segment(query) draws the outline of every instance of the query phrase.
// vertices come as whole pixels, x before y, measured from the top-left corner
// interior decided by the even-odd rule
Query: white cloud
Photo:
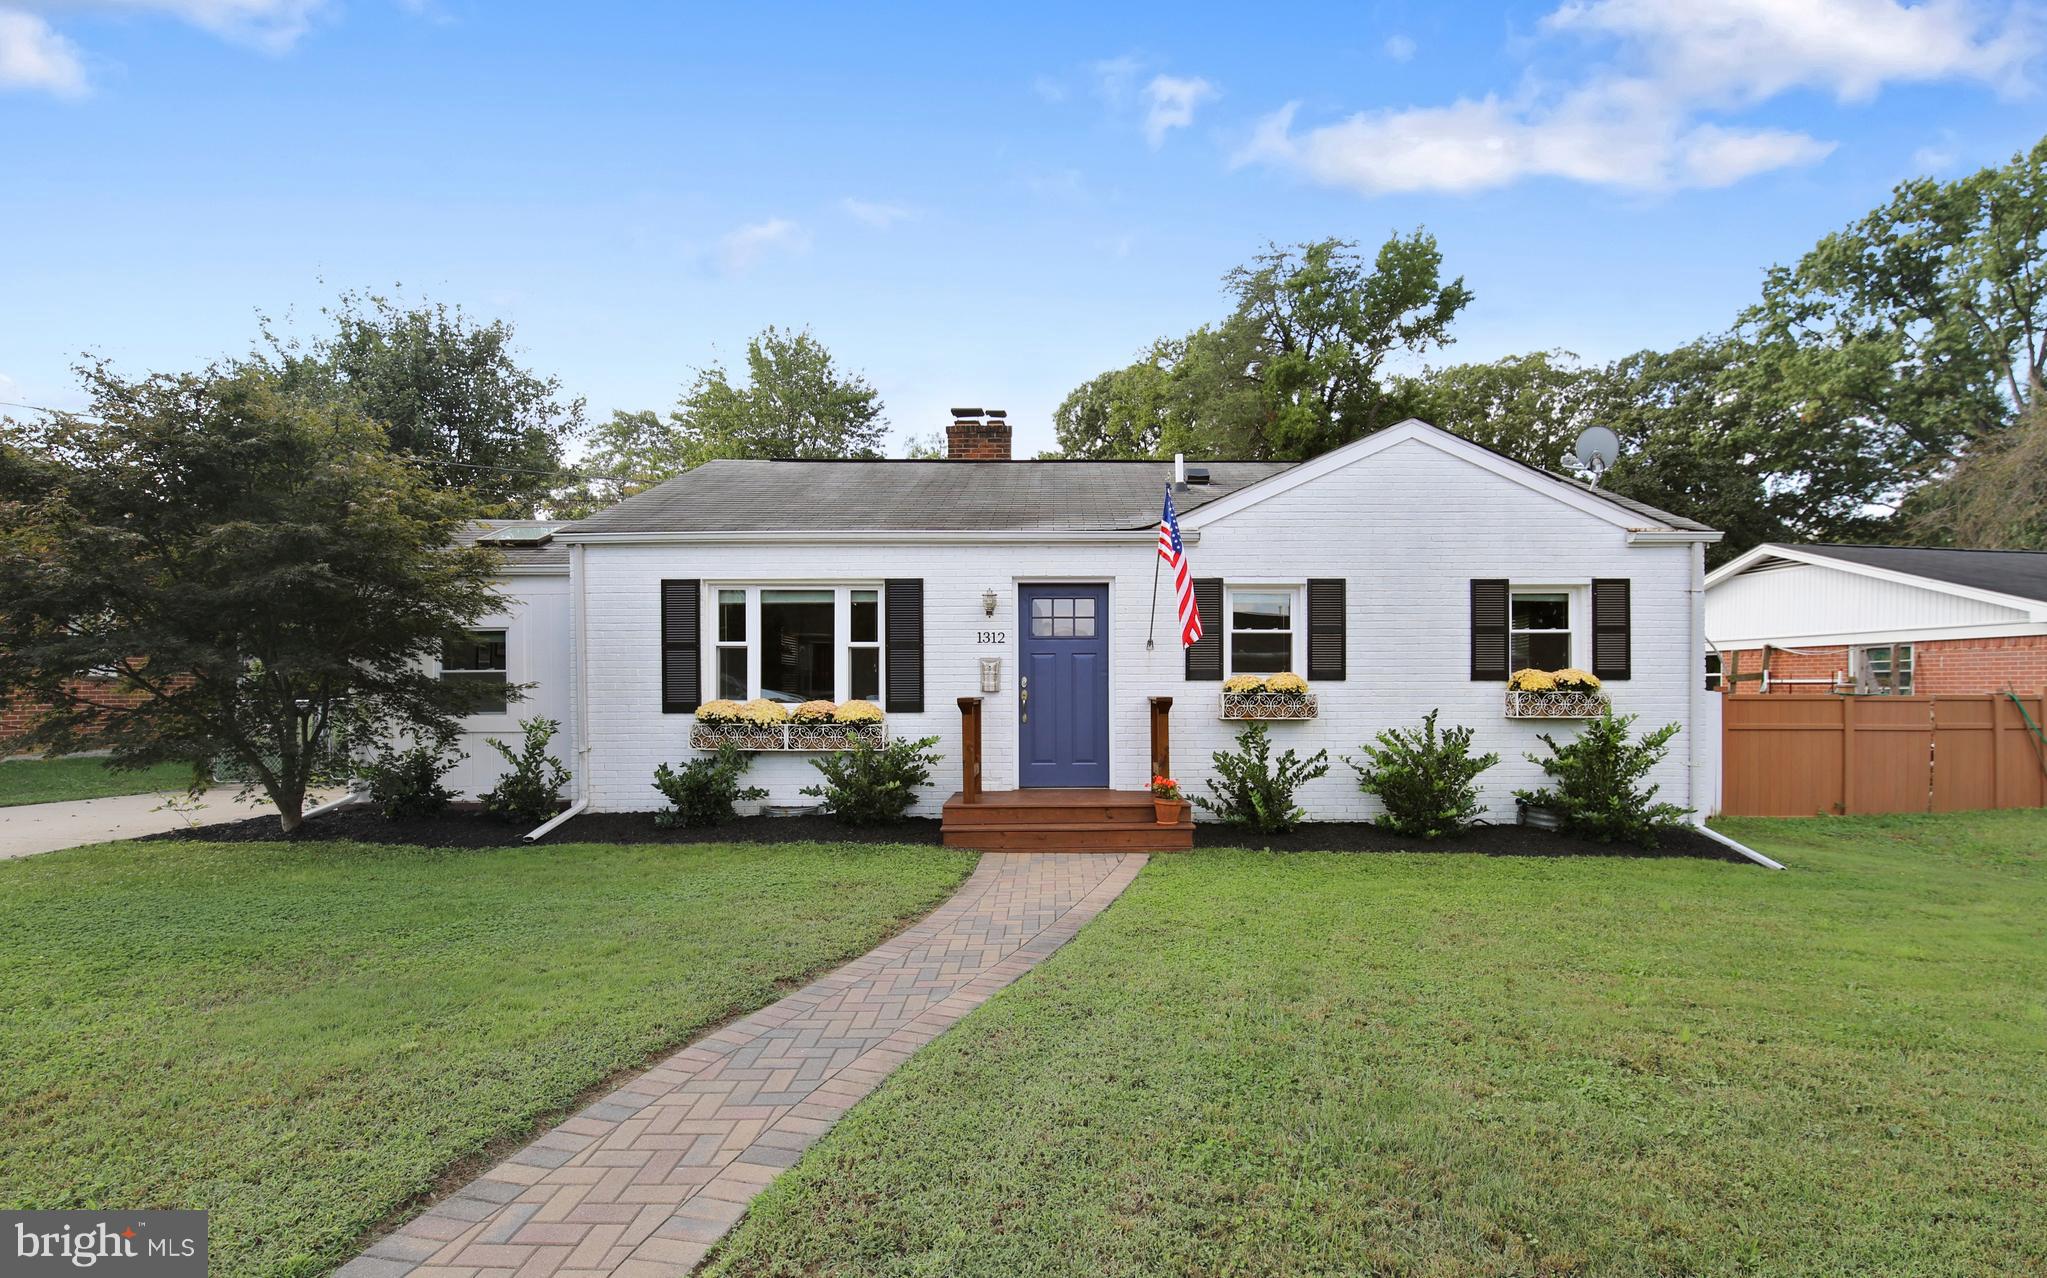
[[[879,230],[888,230],[896,223],[915,217],[914,211],[902,205],[864,200],[852,197],[845,197],[840,202],[840,207],[847,215],[864,224]]]
[[[41,18],[28,13],[0,9],[0,88],[46,91],[63,97],[81,97],[87,90],[85,75],[76,47]]]
[[[811,237],[798,223],[786,218],[774,218],[762,222],[745,225],[720,238],[716,262],[725,273],[733,275],[745,274],[771,253],[801,253],[808,249]]]
[[[1151,147],[1158,149],[1171,129],[1191,125],[1198,103],[1215,96],[1216,90],[1207,80],[1196,77],[1175,77],[1161,74],[1154,77],[1144,88],[1143,95],[1146,110],[1144,133]]]
[[[1289,168],[1318,183],[1371,195],[1419,191],[1471,192],[1542,176],[1639,191],[1724,186],[1764,172],[1815,163],[1833,151],[1835,144],[1794,131],[1714,122],[1703,117],[1745,109],[1794,88],[1820,89],[1848,101],[1866,99],[1887,83],[1964,78],[2008,89],[2018,86],[2036,44],[2030,28],[2016,15],[1995,26],[1961,0],[1931,0],[1910,9],[1892,0],[1572,0],[1543,20],[1546,29],[1601,37],[1616,44],[1615,60],[1560,88],[1530,78],[1517,94],[1364,112],[1337,122],[1295,130],[1296,103],[1264,117],[1236,160]]]
[[[1068,87],[1056,78],[1042,74],[1033,77],[1030,87],[1033,93],[1043,101],[1050,104],[1061,104],[1068,98]]]
[[[1091,64],[1089,69],[1094,77],[1096,94],[1111,106],[1120,106],[1128,102],[1137,80],[1143,69],[1143,64],[1135,55],[1123,55],[1115,58],[1099,60]]]
[[[1924,175],[1948,171],[1957,163],[1958,156],[1952,148],[1941,146],[1923,146],[1914,150],[1910,158],[1911,167],[1919,174]]]
[[[2015,89],[2039,43],[2031,10],[2013,9],[1998,23],[1972,0],[1931,0],[1911,6],[1891,0],[1571,0],[1543,20],[1547,28],[1615,37],[1672,89],[1696,99],[1753,102],[1799,87],[1823,89],[1846,101],[1866,101],[1887,83],[1967,79]]]
[[[1417,51],[1416,41],[1406,35],[1396,34],[1387,38],[1383,45],[1384,54],[1393,61],[1404,63],[1412,59]]]
[[[89,12],[158,14],[173,17],[228,39],[278,54],[291,48],[310,27],[317,13],[328,6],[329,0],[12,0],[12,7],[55,14]]]

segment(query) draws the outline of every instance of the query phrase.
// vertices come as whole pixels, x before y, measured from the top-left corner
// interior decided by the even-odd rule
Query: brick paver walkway
[[[687,1274],[739,1217],[752,1197],[912,1053],[1058,948],[1124,889],[1146,862],[1144,855],[989,854],[959,891],[931,915],[890,941],[799,991],[684,1048],[546,1134],[454,1195],[387,1236],[337,1272],[339,1278],[645,1278]]]

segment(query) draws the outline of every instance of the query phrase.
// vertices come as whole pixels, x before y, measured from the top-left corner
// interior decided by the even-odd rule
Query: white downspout
[[[1704,586],[1704,543],[1694,542],[1692,546],[1688,604],[1692,628],[1690,669],[1687,674],[1687,709],[1691,741],[1687,754],[1687,804],[1693,811],[1692,823],[1702,835],[1769,869],[1783,870],[1782,864],[1708,827],[1706,814],[1700,811],[1699,778],[1703,770],[1702,755],[1707,743],[1698,730],[1705,675]],[[1722,757],[1723,785],[1725,761]]]
[[[1705,644],[1703,605],[1704,575],[1704,542],[1692,542],[1689,548],[1688,620],[1690,628],[1689,663],[1686,672],[1688,746],[1687,753],[1687,803],[1702,824],[1707,814],[1700,811],[1699,779],[1702,768],[1701,754],[1705,744],[1699,729],[1701,714],[1700,697],[1703,692]]]
[[[576,804],[574,810],[579,811],[591,801],[591,785],[588,773],[590,752],[587,635],[587,582],[584,544],[573,544],[571,550],[572,664],[573,668],[572,693],[574,700],[572,722]]]

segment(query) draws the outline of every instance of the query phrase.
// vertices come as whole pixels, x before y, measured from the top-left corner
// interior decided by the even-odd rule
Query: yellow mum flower
[[[841,723],[877,723],[883,720],[883,711],[871,701],[855,699],[846,702],[837,707],[834,718]]]
[[[1601,686],[1601,681],[1589,672],[1578,668],[1565,668],[1553,672],[1553,678],[1557,686],[1564,689],[1589,691],[1596,690]]]
[[[697,720],[708,723],[723,723],[740,721],[742,714],[742,708],[737,702],[726,699],[716,699],[702,703],[696,713]]]
[[[1261,676],[1247,674],[1234,676],[1224,681],[1223,690],[1230,693],[1254,693],[1266,690],[1266,680]]]
[[[826,722],[833,718],[836,708],[832,700],[818,699],[804,702],[795,707],[792,718],[798,722]]]
[[[741,712],[742,716],[750,722],[765,726],[777,725],[786,722],[790,714],[782,704],[766,698],[757,698],[746,703]]]
[[[1308,682],[1298,675],[1291,672],[1283,672],[1272,676],[1266,680],[1266,690],[1273,693],[1289,695],[1305,695],[1309,690]]]
[[[1530,668],[1513,671],[1509,681],[1509,688],[1514,691],[1535,692],[1555,691],[1558,683],[1550,673]]]

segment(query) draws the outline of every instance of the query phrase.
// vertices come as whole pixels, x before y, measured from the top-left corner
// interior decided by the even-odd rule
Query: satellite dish
[[[1619,436],[1609,428],[1595,425],[1587,428],[1578,435],[1573,448],[1572,458],[1579,468],[1591,472],[1595,485],[1599,478],[1618,458],[1620,447]]]

